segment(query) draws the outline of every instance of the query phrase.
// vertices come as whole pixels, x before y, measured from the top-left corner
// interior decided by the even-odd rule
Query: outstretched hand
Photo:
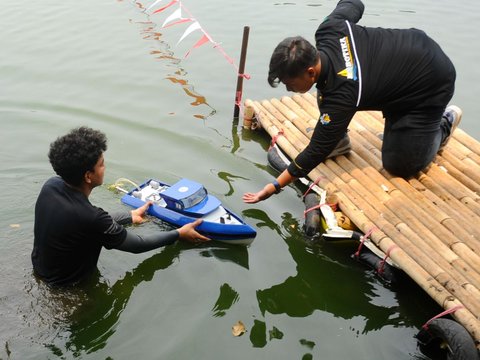
[[[187,242],[197,243],[201,242],[210,241],[211,239],[201,234],[195,230],[196,227],[200,225],[203,221],[202,219],[198,219],[193,222],[185,225],[177,229],[179,233],[179,238],[182,240],[189,241]]]
[[[140,224],[146,221],[145,216],[148,209],[153,203],[154,202],[149,201],[140,207],[136,209],[131,211],[132,221],[133,224]]]
[[[242,198],[245,203],[256,203],[267,199],[273,194],[270,194],[265,188],[256,193],[245,193]]]

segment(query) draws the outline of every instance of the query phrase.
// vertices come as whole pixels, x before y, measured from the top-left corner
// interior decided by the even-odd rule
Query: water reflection
[[[255,223],[256,227],[260,228],[263,227],[267,227],[273,230],[278,234],[281,235],[281,229],[279,225],[277,224],[271,219],[270,218],[267,213],[262,210],[251,208],[252,209],[247,209],[242,212],[243,216],[260,221],[261,222]]]
[[[80,287],[69,289],[54,289],[46,287],[42,282],[38,283],[38,290],[34,292],[36,310],[34,316],[42,316],[44,323],[49,328],[54,328],[54,338],[49,342],[45,342],[45,347],[51,351],[53,355],[60,356],[66,355],[59,349],[64,349],[75,357],[81,357],[82,353],[91,353],[105,347],[109,338],[115,333],[120,317],[128,302],[133,291],[138,284],[151,281],[156,271],[168,268],[180,254],[182,246],[175,245],[165,247],[162,251],[145,260],[121,279],[110,285],[98,273]]]
[[[179,66],[182,60],[174,56],[174,52],[170,50],[170,46],[167,42],[160,40],[163,35],[156,30],[157,24],[151,21],[140,21],[135,23],[140,26],[140,33],[143,39],[149,41],[154,41],[154,48],[156,49],[150,51],[150,54],[154,56],[157,60],[173,65],[175,70],[172,74],[167,74],[169,75],[165,78],[175,84],[179,84],[186,95],[194,99],[195,100],[189,104],[196,107],[199,106],[207,106],[209,109],[207,114],[195,114],[194,117],[203,120],[215,114],[216,110],[210,106],[204,96],[196,92],[186,79],[184,77],[187,73],[184,69]],[[136,5],[142,10],[144,9],[142,4],[136,1]]]
[[[220,288],[220,293],[218,298],[212,310],[214,312],[213,317],[222,317],[226,314],[226,310],[230,309],[234,303],[238,302],[239,298],[239,295],[229,284],[225,283]]]
[[[205,97],[194,92],[191,86],[189,86],[188,81],[184,79],[178,78],[173,76],[169,76],[165,78],[173,83],[179,84],[181,85],[184,92],[189,96],[195,99],[195,101],[191,102],[190,105],[194,106],[205,105],[209,106],[206,101]]]
[[[234,193],[234,188],[232,184],[235,180],[235,179],[239,179],[246,180],[246,178],[241,176],[234,175],[227,172],[219,171],[217,175],[218,177],[227,183],[229,189],[227,193],[225,194],[226,198]]]
[[[213,257],[223,262],[230,262],[240,266],[246,269],[249,269],[248,248],[245,246],[233,245],[219,243],[215,243],[202,246],[206,248],[200,251],[200,255],[207,257]]]

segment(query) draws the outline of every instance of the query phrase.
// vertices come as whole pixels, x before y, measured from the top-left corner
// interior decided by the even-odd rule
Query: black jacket
[[[341,0],[335,9],[321,24],[315,34],[316,46],[320,53],[321,65],[321,73],[316,85],[318,105],[321,113],[310,143],[291,164],[288,169],[293,176],[304,176],[325,159],[344,135],[353,116],[357,110],[381,110],[387,119],[392,115],[420,111],[429,112],[440,107],[444,108],[454,92],[455,70],[450,60],[436,43],[422,31],[417,29],[389,29],[364,27],[356,24],[362,17],[364,6],[360,0]]]

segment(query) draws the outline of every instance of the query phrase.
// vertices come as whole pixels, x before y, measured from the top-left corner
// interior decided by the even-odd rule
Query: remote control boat
[[[154,204],[149,208],[148,213],[176,227],[180,227],[197,219],[203,219],[202,223],[195,229],[200,233],[214,240],[235,244],[250,244],[256,236],[256,231],[233,212],[223,207],[219,199],[208,193],[204,186],[196,182],[183,178],[173,185],[169,185],[153,179],[148,180],[138,187],[125,194],[120,201],[136,209],[151,200]]]

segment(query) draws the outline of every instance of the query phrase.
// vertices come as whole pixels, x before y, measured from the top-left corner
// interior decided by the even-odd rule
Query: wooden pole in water
[[[234,114],[234,118],[238,118],[240,109],[242,96],[243,86],[243,81],[245,66],[247,50],[248,41],[249,33],[249,26],[245,26],[244,28],[242,41],[242,45],[239,66],[239,74],[238,72],[236,91],[235,97]]]

